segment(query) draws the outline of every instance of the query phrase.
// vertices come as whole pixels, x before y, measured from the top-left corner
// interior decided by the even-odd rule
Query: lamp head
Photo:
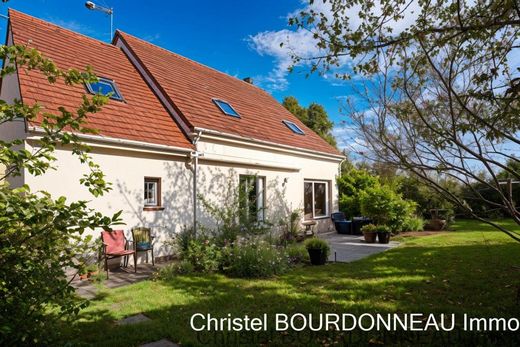
[[[94,10],[96,7],[96,6],[93,2],[89,1],[88,0],[85,4],[85,7],[90,10]]]

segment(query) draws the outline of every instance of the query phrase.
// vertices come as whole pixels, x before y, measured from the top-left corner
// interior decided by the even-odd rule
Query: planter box
[[[384,232],[379,232],[377,233],[378,241],[379,243],[384,244],[388,244],[390,240],[390,233]]]
[[[310,259],[312,265],[323,265],[325,264],[327,260],[326,253],[324,252],[320,249],[308,249],[308,251]]]
[[[362,234],[364,234],[364,238],[366,243],[375,243],[377,238],[377,233],[375,232],[366,232]]]

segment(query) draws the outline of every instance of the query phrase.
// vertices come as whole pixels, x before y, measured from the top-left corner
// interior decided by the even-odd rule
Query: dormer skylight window
[[[103,95],[108,96],[112,99],[121,101],[123,100],[122,96],[117,87],[114,81],[107,78],[98,77],[98,81],[96,82],[86,84],[88,91],[93,94],[98,94],[98,93]]]
[[[294,123],[290,121],[284,120],[283,123],[292,131],[296,134],[301,135],[305,135],[304,131],[297,125]]]
[[[221,111],[225,114],[233,117],[240,118],[240,116],[236,110],[227,102],[222,100],[216,99],[212,99],[213,101]]]

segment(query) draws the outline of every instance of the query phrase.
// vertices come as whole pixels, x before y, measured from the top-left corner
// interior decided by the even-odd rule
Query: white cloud
[[[266,31],[249,36],[248,40],[252,48],[261,55],[274,57],[274,67],[266,76],[256,76],[254,80],[269,91],[285,90],[288,86],[287,76],[289,67],[293,64],[291,56],[295,55],[304,59],[298,65],[302,66],[309,65],[310,61],[305,61],[305,59],[321,55],[317,45],[317,40],[313,38],[313,34],[307,30],[299,28],[291,30],[285,29],[274,31]],[[400,33],[414,23],[417,17],[419,6],[417,2],[413,2],[403,13],[404,18],[388,22],[387,26],[392,28],[394,34]],[[316,1],[309,5],[307,1],[301,1],[304,6],[287,14],[287,19],[296,17],[303,11],[321,13],[331,21],[333,17],[330,2]],[[336,74],[352,73],[352,62],[349,57],[341,57],[336,67],[321,76],[334,85],[343,86],[345,81],[337,78]],[[350,29],[356,28],[362,23],[358,14],[360,7],[357,5],[347,10]],[[380,15],[382,10],[376,5],[373,14]],[[363,77],[354,75],[353,79],[360,79]]]
[[[288,87],[287,75],[292,64],[292,56],[296,55],[297,57],[309,58],[318,55],[320,51],[317,47],[317,43],[310,32],[302,29],[292,30],[283,29],[279,31],[265,31],[249,37],[248,40],[252,48],[258,53],[263,56],[270,56],[274,58],[275,67],[265,76],[258,76],[254,78],[261,85],[272,91],[280,90],[284,90]]]

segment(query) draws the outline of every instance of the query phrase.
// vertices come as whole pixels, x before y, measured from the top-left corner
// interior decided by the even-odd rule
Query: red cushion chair
[[[130,250],[128,246],[129,242],[126,238],[123,230],[115,230],[111,231],[101,231],[101,237],[103,245],[103,249],[105,265],[105,269],[107,273],[107,280],[109,277],[108,260],[121,257],[125,257],[124,262],[124,266],[127,266],[128,262],[128,256],[133,254],[134,264],[134,271],[137,272],[137,261],[136,252],[133,246]]]

